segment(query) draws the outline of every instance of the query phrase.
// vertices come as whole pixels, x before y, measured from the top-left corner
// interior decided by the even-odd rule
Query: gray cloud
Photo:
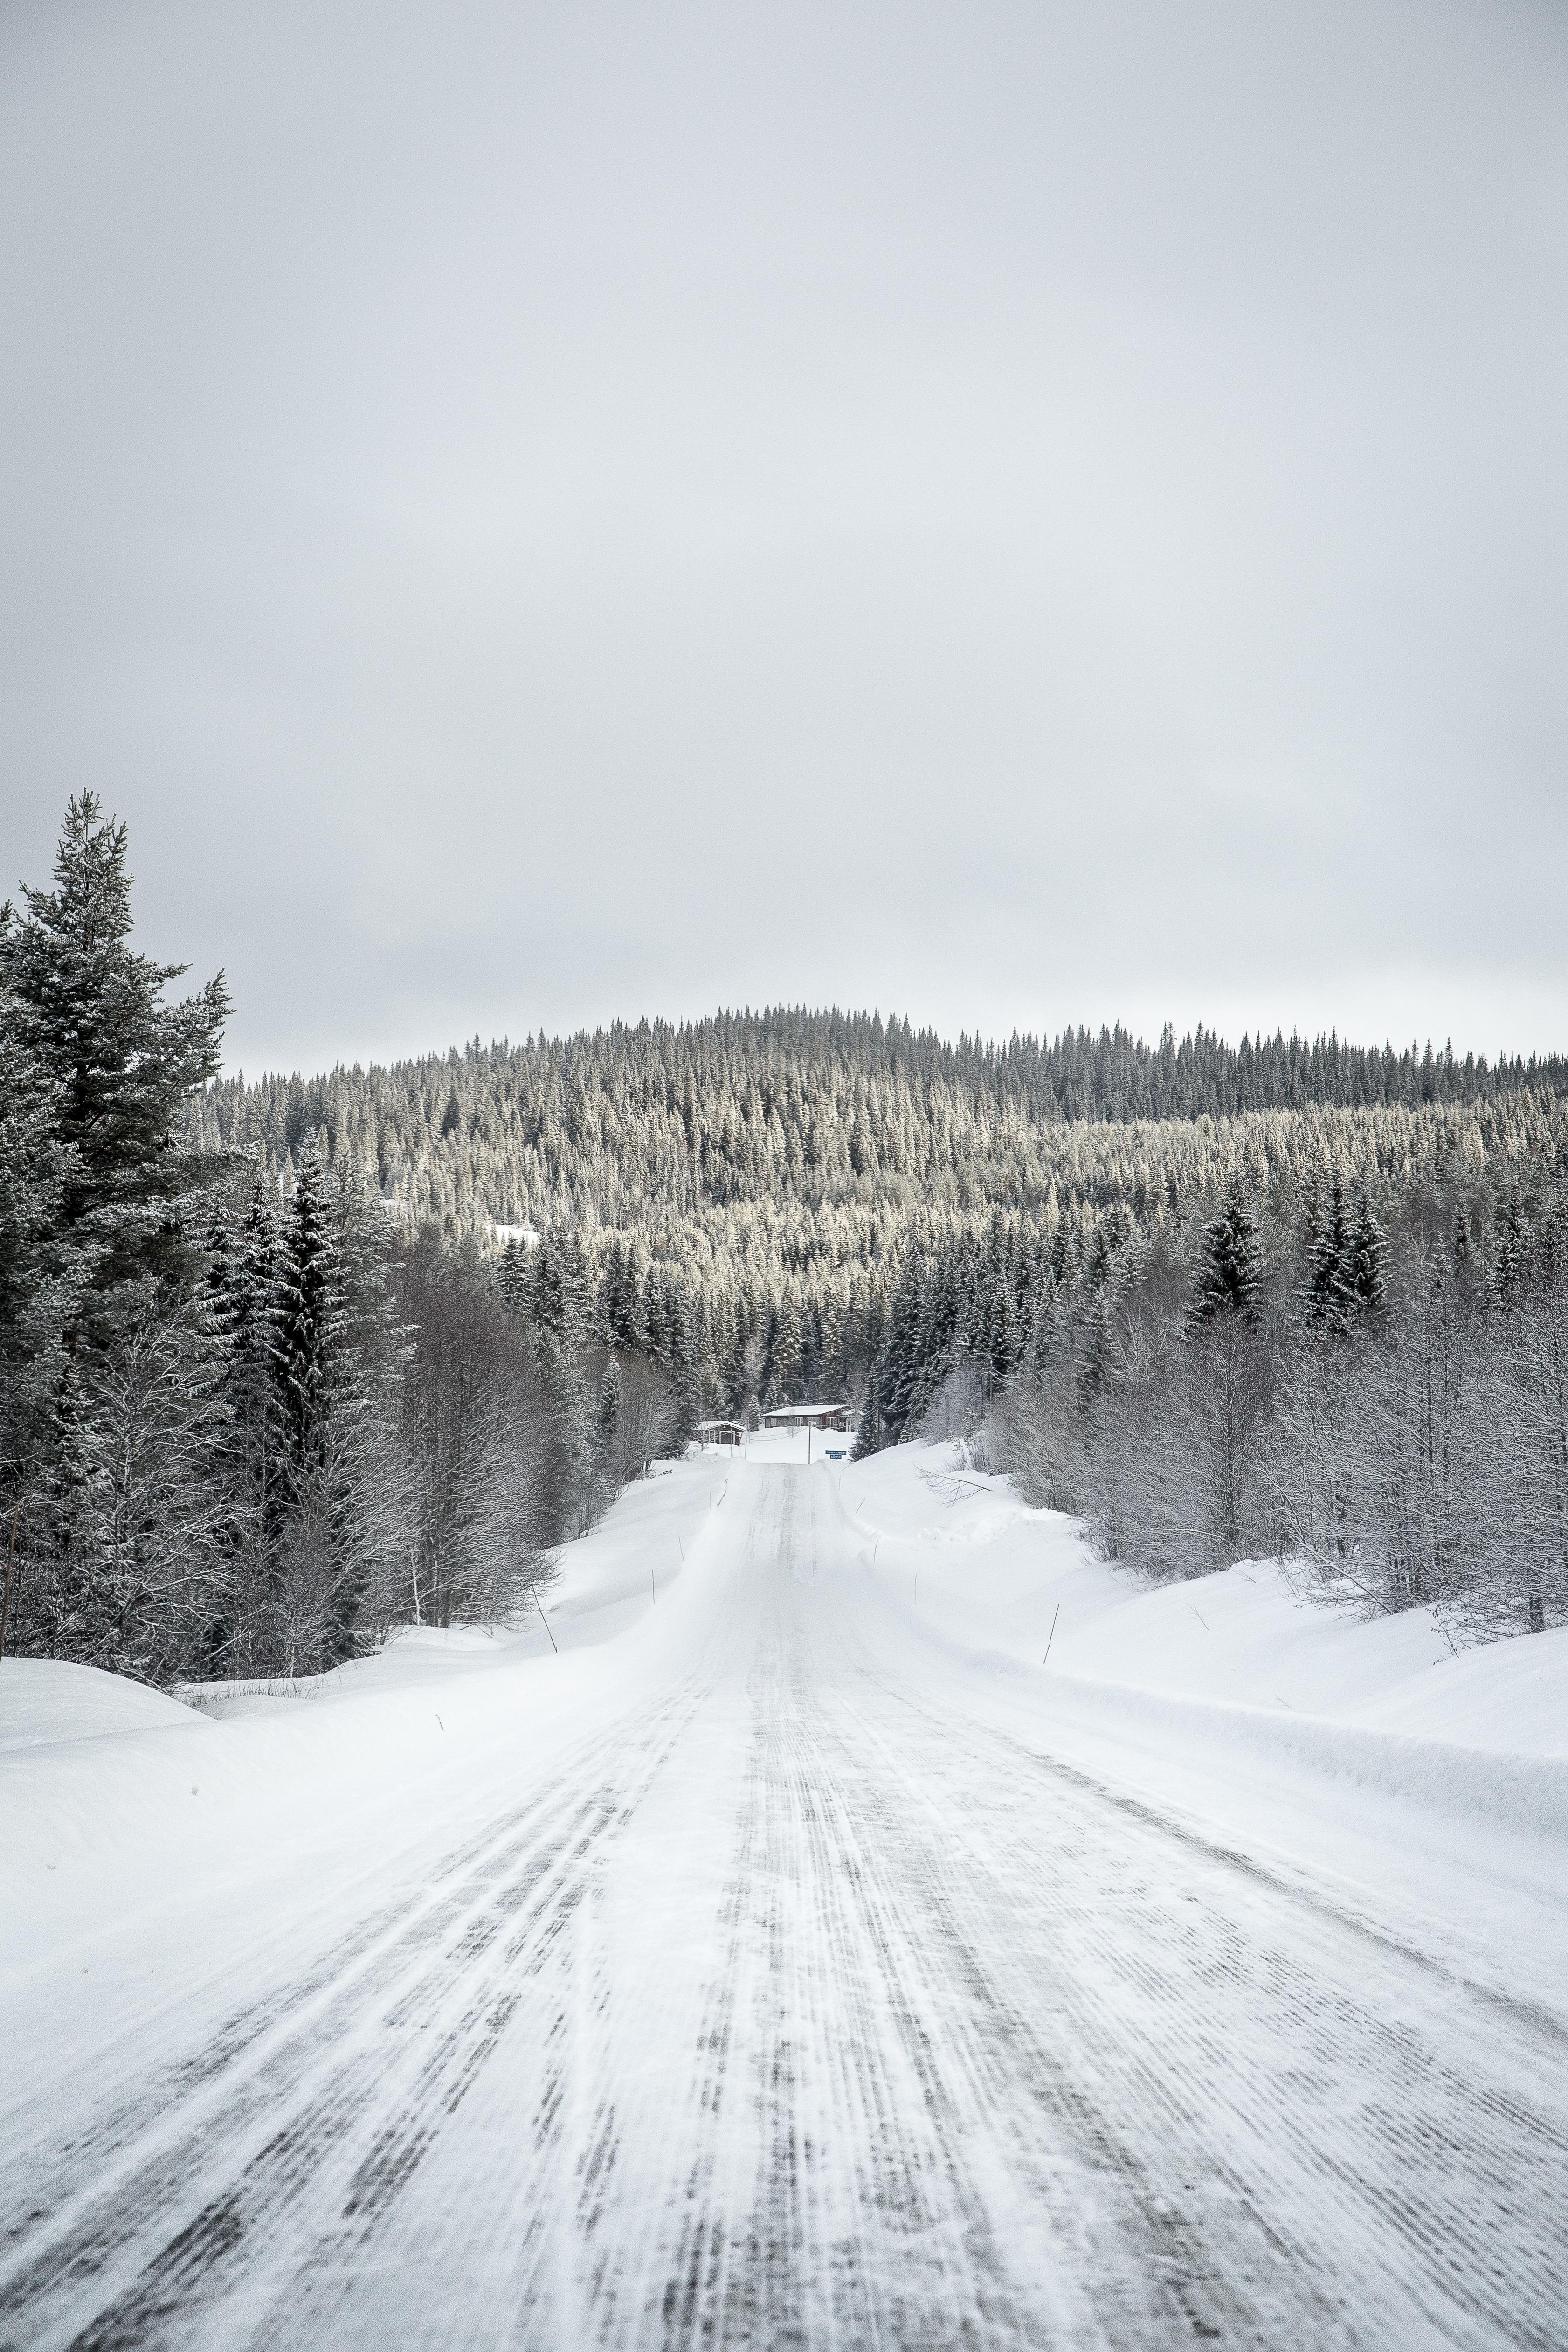
[[[317,1063],[496,1033],[781,997],[897,1005],[946,1027],[1053,1027],[1069,1018],[1285,1023],[1530,1047],[1568,1035],[1562,896],[1568,740],[1568,23],[1527,5],[704,10],[16,5],[0,28],[0,775],[7,875],[42,870],[66,792],[93,782],[131,822],[149,940],[232,972],[235,1060]]]

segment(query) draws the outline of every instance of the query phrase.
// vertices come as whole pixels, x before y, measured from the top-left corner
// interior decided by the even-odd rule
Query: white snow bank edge
[[[1473,1748],[1239,1705],[1181,1699],[1128,1685],[1042,1670],[1046,1682],[1102,1719],[1110,1711],[1144,1726],[1272,1760],[1283,1760],[1442,1812],[1480,1815],[1507,1827],[1568,1840],[1568,1760]]]

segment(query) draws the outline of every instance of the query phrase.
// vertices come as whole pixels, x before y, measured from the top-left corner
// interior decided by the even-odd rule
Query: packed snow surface
[[[0,2095],[0,2347],[1563,2347],[1568,2315],[1568,1653],[1556,1634],[1458,1654],[1424,1617],[1370,1623],[1308,1605],[1267,1565],[1150,1591],[1090,1558],[1075,1528],[928,1448],[808,1466],[798,1437],[685,1464],[629,1491],[530,1621],[507,1633],[419,1629],[319,1684],[211,1686],[189,1707],[83,1671],[9,1660],[0,1669],[0,1969],[8,2057]]]

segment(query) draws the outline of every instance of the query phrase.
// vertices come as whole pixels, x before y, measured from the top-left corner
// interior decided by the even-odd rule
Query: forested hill
[[[1465,1063],[1281,1040],[1232,1051],[1207,1034],[1150,1050],[1118,1031],[994,1047],[866,1017],[779,1011],[503,1045],[317,1079],[214,1080],[227,997],[221,982],[165,1005],[177,972],[134,952],[126,830],[85,793],[68,805],[52,883],[0,912],[0,1481],[15,1544],[11,1626],[24,1649],[166,1679],[316,1671],[402,1617],[502,1616],[635,1473],[717,1411],[737,1417],[800,1396],[851,1400],[862,1448],[924,1432],[998,1444],[1035,1497],[1085,1513],[1109,1551],[1167,1573],[1289,1550],[1379,1606],[1440,1605],[1473,1631],[1568,1622],[1568,1065]]]
[[[743,1202],[920,1202],[961,1209],[1041,1200],[1062,1156],[1040,1131],[1069,1123],[1225,1119],[1263,1110],[1399,1108],[1482,1104],[1524,1091],[1556,1095],[1568,1087],[1568,1058],[1500,1060],[1281,1036],[1231,1046],[1202,1028],[1178,1042],[1169,1029],[1153,1047],[1119,1028],[993,1044],[965,1037],[955,1043],[880,1016],[776,1008],[678,1025],[646,1022],[557,1039],[482,1045],[382,1068],[214,1082],[194,1112],[203,1143],[253,1149],[283,1173],[306,1148],[356,1159],[411,1215],[446,1224],[593,1223],[641,1226],[656,1209],[679,1217]]]

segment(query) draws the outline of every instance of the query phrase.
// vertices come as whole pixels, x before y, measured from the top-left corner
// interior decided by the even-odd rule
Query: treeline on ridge
[[[1457,1058],[1448,1051],[1353,1047],[1334,1038],[1245,1040],[1235,1049],[1202,1029],[1177,1043],[1170,1030],[1152,1047],[1119,1028],[993,1045],[966,1038],[955,1045],[894,1017],[779,1009],[676,1025],[647,1022],[559,1039],[481,1045],[384,1068],[213,1082],[194,1108],[195,1132],[205,1147],[252,1150],[277,1173],[306,1149],[354,1158],[411,1219],[464,1226],[645,1223],[661,1212],[685,1217],[747,1202],[904,1205],[935,1199],[961,1208],[1044,1200],[1061,1155],[1052,1132],[1067,1123],[1224,1119],[1267,1109],[1403,1108],[1490,1104],[1523,1091],[1559,1094],[1568,1083],[1568,1060]]]

